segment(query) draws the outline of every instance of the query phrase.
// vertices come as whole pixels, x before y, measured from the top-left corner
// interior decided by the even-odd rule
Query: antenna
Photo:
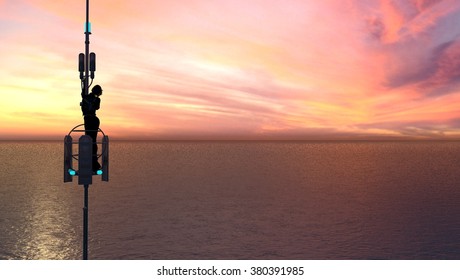
[[[79,53],[79,65],[80,79],[83,85],[83,93],[88,96],[89,92],[89,78],[94,79],[94,73],[96,70],[96,56],[94,52],[90,53],[89,44],[90,46],[90,40],[89,36],[91,33],[91,24],[89,21],[89,0],[86,0],[86,10],[85,33],[84,31],[85,37],[85,53]],[[91,70],[91,75],[90,73]]]
[[[80,80],[83,80],[84,70],[85,72],[84,68],[85,64],[84,58],[85,60],[85,55],[82,53],[80,53],[79,56],[79,64],[78,68],[80,73]]]
[[[93,52],[91,52],[90,55],[90,67],[91,75],[91,79],[94,79],[94,73],[96,70],[96,54]]]

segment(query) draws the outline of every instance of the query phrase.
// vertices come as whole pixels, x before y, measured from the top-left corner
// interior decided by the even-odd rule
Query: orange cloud
[[[459,65],[460,3],[451,0],[437,1],[301,1],[204,1],[92,1],[90,10],[93,27],[90,44],[98,59],[95,83],[104,87],[100,115],[103,129],[120,138],[228,137],[257,138],[310,137],[356,135],[406,136],[424,134],[436,137],[453,136],[458,130],[458,110],[453,106],[459,97]],[[77,55],[84,50],[84,1],[59,2],[48,0],[0,1],[0,22],[2,42],[9,42],[0,46],[0,58],[5,67],[0,68],[0,93],[5,101],[0,105],[1,131],[3,135],[25,135],[26,130],[32,135],[58,135],[81,122],[80,101],[80,83],[77,70]],[[429,134],[431,127],[435,133]]]

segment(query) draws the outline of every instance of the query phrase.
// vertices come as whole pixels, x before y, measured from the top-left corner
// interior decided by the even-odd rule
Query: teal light
[[[103,173],[104,172],[100,169],[96,171],[97,176],[98,175],[102,175]]]
[[[68,173],[72,176],[75,176],[76,175],[76,171],[72,169],[68,169]]]

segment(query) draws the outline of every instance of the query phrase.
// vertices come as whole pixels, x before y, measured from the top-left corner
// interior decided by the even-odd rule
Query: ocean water
[[[460,142],[120,142],[112,141],[110,145],[110,182],[102,182],[96,176],[89,190],[89,259],[371,259],[460,259]],[[75,182],[63,184],[63,142],[0,142],[0,259],[82,259],[82,224],[83,188]]]

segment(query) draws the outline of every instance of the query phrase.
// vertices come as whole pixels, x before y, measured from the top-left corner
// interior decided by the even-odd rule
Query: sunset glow
[[[459,138],[460,132],[460,0],[411,0],[403,1],[381,0],[361,1],[355,0],[291,1],[269,0],[191,0],[151,1],[91,0],[90,20],[92,24],[91,50],[97,54],[97,69],[94,84],[100,84],[104,90],[101,109],[98,113],[103,131],[118,139],[367,139],[398,137],[439,139]],[[0,139],[60,139],[73,127],[82,122],[80,107],[80,84],[77,62],[78,53],[84,52],[84,33],[85,1],[19,0],[0,0],[0,60],[2,64],[0,71]]]

